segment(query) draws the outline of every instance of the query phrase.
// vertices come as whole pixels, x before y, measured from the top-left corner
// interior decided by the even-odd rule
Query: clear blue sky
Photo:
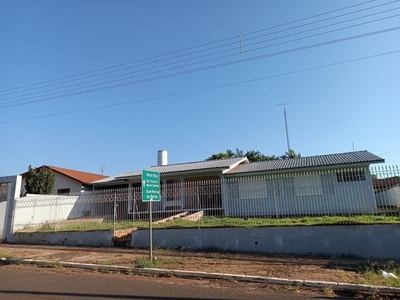
[[[385,159],[388,165],[400,164],[400,142],[399,135],[400,1],[296,0],[283,0],[127,1],[76,0],[68,1],[39,0],[35,1],[1,1],[0,9],[0,176],[24,173],[29,166],[50,165],[96,173],[115,175],[148,167],[157,164],[157,150],[167,149],[169,164],[199,161],[228,149],[257,150],[267,155],[283,155],[287,149],[283,107],[276,104],[286,103],[290,147],[305,156],[367,150]]]

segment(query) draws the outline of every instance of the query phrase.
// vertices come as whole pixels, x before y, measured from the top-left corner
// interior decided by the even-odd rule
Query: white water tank
[[[158,153],[158,166],[161,166],[168,165],[168,154],[166,150],[159,150]]]

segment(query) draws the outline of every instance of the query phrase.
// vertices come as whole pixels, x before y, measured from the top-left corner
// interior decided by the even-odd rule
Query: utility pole
[[[277,106],[283,106],[284,110],[284,119],[285,125],[286,137],[287,141],[288,153],[290,152],[290,145],[289,140],[288,127],[287,122],[286,109],[286,105],[291,103],[287,103],[283,102],[282,104],[278,104]]]

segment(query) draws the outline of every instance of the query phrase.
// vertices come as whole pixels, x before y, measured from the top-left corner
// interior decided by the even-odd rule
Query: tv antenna
[[[287,122],[286,109],[286,105],[290,104],[291,103],[287,103],[283,102],[282,104],[278,104],[277,106],[283,106],[284,114],[285,129],[286,133],[287,144],[288,152],[290,152],[290,145],[289,140],[288,127]]]

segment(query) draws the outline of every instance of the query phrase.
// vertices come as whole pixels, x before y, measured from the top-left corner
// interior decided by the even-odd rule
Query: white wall
[[[32,228],[49,223],[66,220],[69,218],[73,218],[72,213],[79,196],[65,196],[43,195],[29,195],[26,197],[15,199],[16,202],[14,214],[12,233],[27,227]]]
[[[375,194],[376,200],[378,206],[386,207],[389,206],[400,206],[400,186],[396,186],[391,188],[384,191],[380,191]]]
[[[9,183],[8,188],[6,201],[3,201],[0,207],[0,212],[1,216],[0,221],[0,236],[1,240],[6,241],[11,233],[11,227],[13,215],[14,211],[13,212],[15,198],[18,197],[18,194],[21,189],[21,183],[22,179],[20,175],[15,175],[17,176],[12,176],[0,177],[0,183]]]
[[[4,226],[6,218],[5,219],[6,213],[7,203],[6,201],[2,201],[1,203],[0,201],[0,241],[3,237],[3,234]]]

